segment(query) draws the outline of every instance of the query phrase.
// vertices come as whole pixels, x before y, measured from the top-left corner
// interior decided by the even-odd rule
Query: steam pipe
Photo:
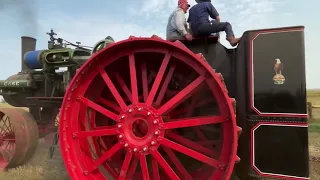
[[[24,62],[24,56],[26,52],[31,51],[35,51],[36,47],[36,39],[31,37],[23,36],[21,38],[21,71],[31,71],[31,70]]]

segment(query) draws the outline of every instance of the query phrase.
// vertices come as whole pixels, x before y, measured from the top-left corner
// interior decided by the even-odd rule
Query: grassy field
[[[27,164],[18,168],[9,170],[10,171],[0,173],[0,180],[55,180],[59,179],[60,180],[65,180],[60,176],[61,172],[53,168],[49,168],[47,164],[47,160],[48,146],[44,143],[43,139],[40,139],[39,142],[36,154]],[[309,124],[309,151],[311,156],[320,157],[320,107],[313,112],[314,118]],[[311,180],[320,180],[320,162],[316,162],[310,161],[310,176]],[[308,91],[308,102],[312,102],[313,104],[320,105],[320,91]],[[0,108],[7,107],[12,107],[6,104],[0,104]]]

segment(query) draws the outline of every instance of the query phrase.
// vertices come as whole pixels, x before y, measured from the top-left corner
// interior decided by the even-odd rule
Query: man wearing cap
[[[187,22],[188,22],[191,27],[192,32],[194,36],[208,36],[213,33],[216,33],[221,31],[225,31],[227,36],[226,38],[229,42],[231,46],[236,46],[239,42],[240,38],[235,38],[233,30],[231,24],[228,22],[220,22],[220,18],[219,14],[213,5],[212,6],[211,0],[196,0],[197,4],[192,7],[189,11],[189,17]],[[210,21],[209,16],[214,20]]]
[[[191,35],[188,31],[189,31],[188,28],[186,21],[185,14],[190,6],[187,1],[188,0],[179,0],[178,3],[178,7],[173,11],[168,20],[167,28],[166,33],[166,38],[167,40],[171,40],[186,39],[190,41],[192,40],[192,36]]]

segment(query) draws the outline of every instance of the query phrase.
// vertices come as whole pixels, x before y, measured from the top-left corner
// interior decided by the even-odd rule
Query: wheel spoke
[[[158,164],[157,160],[153,157],[152,158],[152,169],[153,179],[156,180],[160,180],[159,169],[158,168]]]
[[[128,179],[132,179],[135,173],[136,169],[139,159],[138,157],[134,156],[133,159],[132,163],[129,169],[127,175],[128,173],[127,178]]]
[[[83,131],[74,133],[74,137],[77,138],[82,138],[97,136],[105,136],[116,135],[117,133],[117,128],[113,128],[109,129],[105,128],[106,129],[93,130],[87,131]]]
[[[187,118],[172,120],[172,122],[167,122],[163,124],[163,128],[166,129],[170,129],[183,128],[188,127],[205,125],[210,124],[215,124],[225,122],[227,122],[228,119],[221,116],[208,116],[206,117],[199,117]]]
[[[4,149],[0,149],[0,162],[3,163],[3,161],[7,164],[8,163],[7,159],[8,159],[4,153]]]
[[[166,147],[163,147],[164,150],[168,155],[170,159],[174,164],[181,174],[183,175],[184,179],[188,180],[192,180],[193,179],[192,177],[184,167],[176,156],[172,150]]]
[[[179,177],[177,175],[166,161],[161,155],[158,151],[159,150],[155,150],[151,152],[152,155],[158,162],[162,167],[163,169],[172,180],[175,179],[179,180]]]
[[[154,98],[159,87],[163,76],[167,67],[168,64],[171,57],[171,55],[170,53],[166,53],[166,54],[159,69],[158,73],[152,87],[146,102],[147,105],[151,105],[154,100]]]
[[[141,170],[143,175],[143,179],[145,180],[149,180],[150,179],[149,177],[149,173],[146,160],[146,156],[145,155],[141,155],[140,158],[140,162]]]
[[[126,153],[125,159],[122,166],[119,176],[118,180],[123,180],[127,177],[126,176],[131,160],[133,155],[132,152],[127,152],[127,155]]]
[[[77,100],[86,105],[95,110],[115,121],[117,121],[118,115],[117,115],[101,106],[90,100],[82,96],[79,96],[77,99]]]
[[[117,152],[122,148],[122,146],[119,142],[116,144],[99,158],[98,160],[94,162],[92,166],[88,169],[88,173],[91,173],[98,168],[98,166],[102,164],[103,163]]]
[[[106,84],[110,90],[116,100],[122,109],[125,109],[126,107],[126,105],[124,101],[115,87],[110,78],[106,72],[103,68],[100,68],[100,73]]]
[[[5,126],[7,131],[5,132],[10,133],[11,132],[11,128],[9,127],[10,125],[8,126],[7,124],[8,120],[10,121],[8,117],[7,117],[4,123]],[[8,123],[10,124],[10,122]]]
[[[174,66],[176,65],[172,65],[170,68],[168,73],[159,92],[158,96],[156,100],[156,104],[155,102],[156,105],[160,105],[162,101],[166,91],[171,79],[172,79],[173,74],[176,67]]]
[[[159,109],[158,111],[160,115],[164,114],[174,108],[185,99],[190,96],[192,95],[192,94],[196,89],[198,87],[204,82],[205,78],[204,76],[199,76],[198,78],[191,83],[176,95],[172,98]]]
[[[168,132],[167,136],[172,139],[179,143],[180,144],[188,147],[189,148],[199,152],[207,155],[211,157],[213,157],[217,156],[217,153],[214,151],[210,149],[206,148],[199,144],[188,139],[184,138],[184,137],[172,132]]]
[[[220,166],[220,163],[216,160],[202,154],[196,151],[190,149],[186,147],[169,140],[165,138],[163,140],[162,138],[161,144],[175,150],[200,161],[209,165],[216,168]]]
[[[216,140],[200,140],[202,141],[198,141],[197,144],[205,146],[210,146],[208,147],[215,145],[217,145],[218,141]]]
[[[116,79],[118,83],[123,90],[127,97],[130,102],[132,102],[132,97],[131,92],[126,84],[122,78],[119,74],[118,72],[115,76]]]
[[[137,81],[136,70],[134,54],[130,54],[129,57],[130,74],[131,84],[132,99],[132,103],[138,103],[138,94]]]
[[[213,102],[214,102],[214,100],[210,98],[203,100],[199,102],[195,105],[194,109],[204,106]],[[172,113],[172,115],[177,116],[184,114],[186,114],[187,113],[189,109],[185,108],[184,108],[177,110]]]
[[[145,103],[147,100],[149,91],[148,90],[148,81],[147,72],[147,68],[145,63],[144,62],[141,66],[142,80],[143,93],[144,101]]]
[[[121,111],[120,107],[115,105],[114,103],[110,101],[105,99],[105,98],[100,97],[97,101],[107,107],[112,109],[118,113]]]

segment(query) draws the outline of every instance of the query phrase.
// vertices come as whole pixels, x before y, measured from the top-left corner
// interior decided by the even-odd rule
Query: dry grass
[[[48,148],[49,146],[44,143],[43,139],[39,139],[38,147],[34,156],[30,160],[27,164],[14,169],[11,169],[5,172],[1,172],[0,175],[0,180],[58,180],[56,179],[63,180],[59,177],[60,172],[54,169],[49,169],[47,166],[47,158]],[[46,177],[51,177],[49,178],[44,178]]]
[[[310,132],[309,135],[309,151],[311,156],[313,156],[320,157],[320,133],[318,132]],[[316,162],[310,161],[310,176],[311,180],[320,180],[320,162]]]
[[[59,180],[65,180],[61,176],[60,170],[52,168],[48,168],[47,161],[48,145],[44,144],[43,140],[39,140],[39,144],[36,152],[33,158],[25,165],[14,169],[8,170],[10,171],[0,173],[0,180]],[[309,127],[309,147],[310,155],[320,157],[320,108],[313,112],[316,121],[312,121]],[[310,161],[310,178],[313,180],[320,180],[320,162],[314,162]],[[308,101],[310,101],[314,104],[320,105],[320,91],[308,91]],[[6,104],[0,104],[1,107],[11,107],[10,105]]]

